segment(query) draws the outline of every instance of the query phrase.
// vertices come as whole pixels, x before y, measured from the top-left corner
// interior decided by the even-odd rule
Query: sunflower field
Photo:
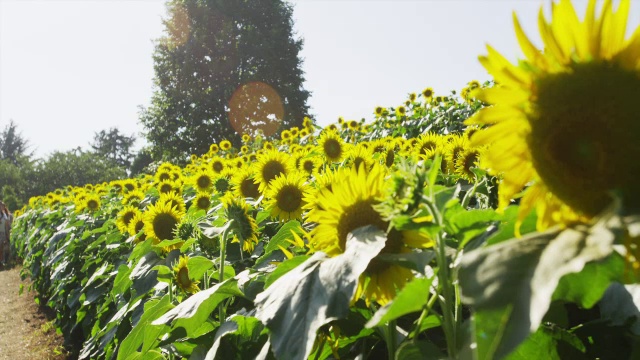
[[[606,2],[598,9],[592,0],[581,20],[569,0],[554,3],[550,22],[541,13],[539,23],[544,49],[535,48],[514,16],[516,35],[525,56],[516,66],[491,47],[480,60],[496,82],[471,82],[458,95],[436,96],[431,88],[410,95],[400,106],[374,108],[374,122],[346,120],[322,128],[306,117],[302,128],[284,129],[276,140],[257,133],[244,135],[238,147],[224,140],[183,167],[168,163],[156,164],[153,174],[83,187],[68,187],[33,199],[15,215],[13,243],[40,301],[57,311],[56,326],[80,359],[444,359],[547,359],[640,358],[640,191],[637,185],[640,172],[640,122],[635,101],[640,98],[640,29],[625,37],[630,1]]]

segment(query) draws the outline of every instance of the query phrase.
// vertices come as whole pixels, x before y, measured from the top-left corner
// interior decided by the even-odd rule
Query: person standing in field
[[[0,261],[4,267],[7,265],[10,258],[10,233],[12,217],[11,214],[5,204],[0,200]]]

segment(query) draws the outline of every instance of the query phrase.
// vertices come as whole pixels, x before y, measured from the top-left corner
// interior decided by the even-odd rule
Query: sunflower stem
[[[396,347],[396,320],[392,320],[387,323],[385,334],[387,350],[388,350],[388,359],[395,359]]]
[[[415,342],[420,332],[421,325],[424,320],[428,315],[436,300],[437,300],[439,296],[439,292],[437,290],[429,299],[427,303],[423,308],[422,312],[417,322],[412,337]]]
[[[223,232],[220,240],[221,242],[220,250],[219,267],[219,274],[218,278],[220,284],[224,281],[224,269],[226,249],[226,245],[230,230],[233,224],[234,220],[232,218],[227,224],[226,228]],[[219,310],[219,319],[221,323],[223,322],[225,315],[224,307],[221,302]]]

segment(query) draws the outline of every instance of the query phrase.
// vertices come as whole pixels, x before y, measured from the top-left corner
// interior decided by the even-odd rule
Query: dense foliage
[[[390,357],[424,359],[450,357],[564,358],[630,356],[635,353],[635,304],[621,295],[636,293],[634,285],[619,285],[631,281],[622,256],[599,243],[604,233],[611,243],[621,241],[619,228],[629,221],[612,210],[596,225],[536,233],[536,212],[519,221],[517,201],[501,213],[496,212],[496,179],[479,168],[485,149],[473,147],[468,138],[478,129],[465,127],[453,114],[472,114],[484,105],[464,92],[465,101],[452,96],[434,96],[431,89],[411,95],[404,105],[377,108],[375,123],[344,120],[320,130],[307,118],[303,128],[288,129],[277,142],[245,136],[239,149],[224,140],[184,167],[162,163],[155,174],[83,187],[66,187],[33,199],[19,214],[14,225],[15,245],[41,301],[57,311],[56,324],[80,358],[136,359],[141,358],[262,358],[302,359]],[[439,131],[420,133],[428,127]],[[514,240],[517,231],[526,236]]]

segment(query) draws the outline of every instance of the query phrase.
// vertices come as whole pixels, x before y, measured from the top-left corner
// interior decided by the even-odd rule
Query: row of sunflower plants
[[[410,111],[385,110],[373,124],[342,120],[321,130],[306,118],[303,129],[286,129],[278,140],[243,135],[243,145],[237,150],[227,141],[212,145],[208,154],[193,157],[185,168],[163,162],[152,175],[80,187],[68,187],[30,200],[29,205],[18,213],[14,230],[17,252],[24,260],[24,275],[32,278],[39,300],[57,311],[57,326],[81,358],[243,358],[254,356],[285,358],[319,358],[408,354],[428,338],[433,349],[445,355],[466,315],[454,320],[453,313],[463,314],[448,268],[457,250],[465,247],[491,223],[502,218],[490,208],[496,197],[494,179],[476,167],[483,149],[470,146],[469,137],[475,128],[462,132],[461,120],[444,134],[429,132],[417,137],[385,136],[371,134],[382,129],[398,128],[397,124],[411,132],[455,109],[481,108],[480,101],[433,97],[431,88],[419,95],[409,94]],[[449,301],[437,301],[444,290]]]
[[[524,34],[516,18],[516,34],[527,58],[514,66],[492,48],[479,60],[495,78],[495,83],[471,82],[458,96],[435,96],[432,89],[410,94],[405,103],[394,107],[376,107],[374,123],[345,119],[321,129],[305,118],[302,128],[285,129],[277,140],[246,133],[239,148],[226,141],[211,145],[209,153],[193,157],[185,168],[163,162],[152,174],[113,182],[65,188],[31,200],[14,221],[15,245],[39,299],[57,311],[57,326],[82,359],[208,359],[221,358],[294,359],[359,358],[442,359],[637,358],[640,332],[637,283],[640,266],[637,167],[621,154],[640,155],[637,144],[638,124],[634,101],[640,92],[637,74],[640,32],[624,40],[630,1],[621,1],[617,9],[607,1],[596,16],[596,1],[589,2],[584,20],[579,20],[570,1],[554,4],[550,24],[541,12],[540,24],[545,48],[539,51]]]

